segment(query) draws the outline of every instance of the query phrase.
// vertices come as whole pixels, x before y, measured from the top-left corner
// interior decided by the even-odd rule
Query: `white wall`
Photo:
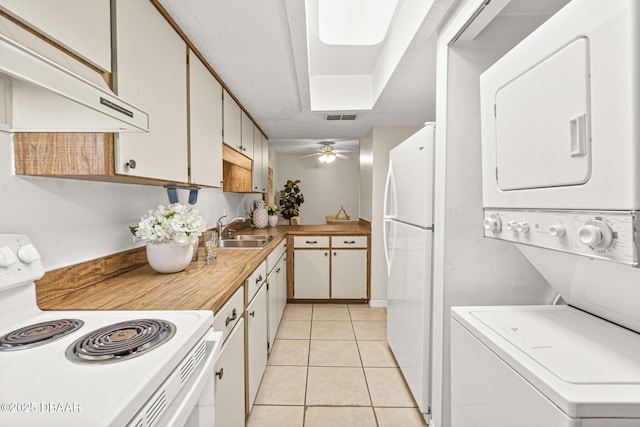
[[[373,181],[373,130],[365,137],[360,139],[359,143],[360,151],[359,161],[360,173],[359,216],[361,218],[372,222],[372,211]]]
[[[421,128],[421,126],[389,126],[387,127],[374,127],[371,133],[360,141],[361,145],[361,170],[362,178],[360,199],[361,211],[361,217],[371,220],[372,234],[371,287],[371,305],[386,305],[387,293],[387,273],[382,234],[383,230],[383,217],[384,191],[388,166],[388,151],[394,147]]]
[[[540,17],[522,16],[497,17],[473,42],[459,42],[450,48],[443,44],[447,36],[456,33],[463,21],[445,31],[438,48],[438,80],[436,156],[436,194],[434,268],[433,370],[433,421],[437,427],[450,425],[450,363],[449,314],[450,306],[477,305],[549,304],[554,294],[544,279],[511,243],[482,238],[481,145],[480,141],[479,74],[540,24]],[[479,5],[481,1],[471,0],[466,3]]]
[[[168,204],[166,190],[162,187],[121,184],[39,177],[17,176],[13,174],[13,149],[10,135],[0,132],[0,193],[2,197],[0,212],[0,233],[7,234],[16,233],[29,235],[41,254],[46,271],[93,259],[132,248],[142,243],[134,244],[128,227],[136,224],[143,214],[160,204]],[[223,193],[221,189],[201,189],[195,207],[205,219],[207,225],[215,226],[215,221],[226,212],[231,217],[245,214],[250,201],[259,198],[259,195],[245,195],[233,193]],[[179,194],[180,202],[187,204],[188,192],[180,190]]]
[[[325,215],[335,215],[342,205],[352,219],[358,219],[359,209],[359,187],[360,179],[359,174],[358,153],[351,153],[352,160],[337,159],[329,165],[325,167],[314,157],[299,159],[300,154],[279,155],[277,160],[278,180],[274,184],[276,195],[276,201],[279,201],[279,192],[288,180],[300,180],[300,187],[305,200],[301,206],[300,213],[302,224],[325,224]]]

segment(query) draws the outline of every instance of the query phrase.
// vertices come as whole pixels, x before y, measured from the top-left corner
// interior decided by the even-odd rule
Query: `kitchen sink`
[[[262,240],[271,241],[276,236],[270,235],[233,235],[235,236],[230,236],[223,240],[247,241]]]
[[[262,248],[268,243],[276,237],[272,235],[236,235],[223,239],[219,239],[217,246],[221,248]]]

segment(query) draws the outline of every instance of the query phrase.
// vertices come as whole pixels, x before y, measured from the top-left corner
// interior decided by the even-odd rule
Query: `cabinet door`
[[[278,324],[282,318],[283,312],[287,302],[287,291],[286,287],[287,283],[286,272],[287,271],[286,264],[286,253],[280,260],[276,269],[276,273],[278,274],[277,281],[278,303],[277,309],[278,311]]]
[[[253,145],[254,139],[254,124],[245,112],[241,110],[241,139],[242,151],[244,155],[252,159],[254,158],[254,149]]]
[[[150,133],[120,133],[116,140],[116,173],[121,174],[181,182],[188,182],[187,135],[186,44],[148,0],[117,0],[116,5],[116,48],[117,68],[114,72],[117,93],[150,114]]]
[[[298,299],[329,299],[329,250],[295,250],[294,255],[294,297]]]
[[[48,38],[65,47],[99,68],[106,71],[111,71],[111,27],[110,0],[0,0],[0,8],[18,19]]]
[[[268,344],[269,352],[272,348],[279,323],[278,310],[278,283],[279,275],[276,267],[269,275],[267,281],[267,303],[268,325]]]
[[[267,303],[266,286],[262,286],[246,309],[247,329],[247,363],[248,383],[247,414],[251,411],[267,362]]]
[[[190,51],[189,60],[189,115],[190,121],[189,136],[191,183],[196,184],[220,187],[222,183],[222,88],[220,84],[196,56]]]
[[[268,333],[269,349],[272,349],[276,334],[283,312],[286,301],[286,255],[283,255],[276,263],[269,276],[267,281],[268,285],[268,316],[269,320],[268,329]]]
[[[252,192],[261,192],[264,185],[262,177],[262,136],[259,130],[254,127],[253,134],[253,152],[254,154],[252,166]]]
[[[367,295],[367,250],[332,250],[331,283],[331,297],[338,299],[366,299]]]
[[[261,158],[260,172],[262,184],[260,192],[265,193],[267,192],[268,180],[268,173],[269,151],[268,140],[261,133],[261,149],[262,153]]]
[[[215,365],[215,426],[238,426],[243,427],[245,423],[245,409],[244,401],[245,397],[244,338],[244,320],[240,319],[226,341]]]
[[[225,89],[223,92],[223,142],[235,150],[244,154],[242,149],[241,128],[241,109],[235,101]]]

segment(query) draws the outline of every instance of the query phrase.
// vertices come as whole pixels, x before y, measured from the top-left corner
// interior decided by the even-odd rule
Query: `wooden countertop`
[[[115,276],[86,285],[79,285],[75,288],[72,284],[55,281],[38,283],[36,287],[39,307],[45,310],[168,310],[180,309],[217,311],[235,292],[252,272],[287,235],[370,235],[370,229],[360,225],[299,225],[295,226],[280,226],[264,229],[241,229],[237,234],[270,234],[278,236],[262,249],[218,249],[217,260],[206,263],[202,247],[198,262],[193,262],[182,272],[171,274],[161,274],[156,272],[147,264]]]

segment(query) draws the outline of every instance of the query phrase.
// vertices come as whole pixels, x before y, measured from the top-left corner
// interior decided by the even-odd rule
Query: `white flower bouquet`
[[[182,246],[192,245],[198,242],[198,238],[204,231],[206,227],[204,222],[198,211],[179,203],[175,203],[168,206],[159,205],[156,209],[149,210],[147,214],[142,217],[137,227],[130,227],[130,230],[135,237],[147,242],[164,243],[175,243]]]

